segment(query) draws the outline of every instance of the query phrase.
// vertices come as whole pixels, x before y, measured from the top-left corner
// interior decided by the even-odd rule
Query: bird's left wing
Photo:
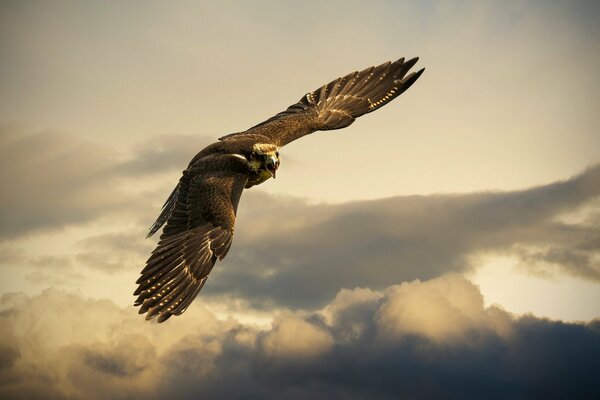
[[[332,81],[316,90],[305,95],[296,103],[267,120],[243,132],[224,136],[219,140],[235,140],[241,136],[251,136],[265,143],[272,143],[280,147],[306,135],[319,130],[331,130],[345,128],[354,122],[356,118],[376,110],[393,100],[409,88],[423,73],[424,69],[409,73],[410,69],[417,63],[418,57],[406,61],[402,58],[394,62],[388,62],[377,66],[354,72]]]
[[[134,294],[138,296],[134,304],[140,307],[140,314],[147,313],[146,319],[150,319],[158,315],[158,322],[162,322],[171,316],[183,313],[196,296],[205,283],[217,259],[223,259],[231,246],[233,235],[237,206],[247,180],[247,175],[240,171],[223,167],[227,160],[213,159],[201,161],[184,171],[176,190],[173,206],[158,244],[148,260],[137,281],[138,287]],[[238,157],[231,155],[221,155],[220,157]]]

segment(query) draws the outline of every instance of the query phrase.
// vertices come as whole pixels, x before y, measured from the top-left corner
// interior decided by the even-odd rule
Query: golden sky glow
[[[600,7],[594,2],[455,2],[451,1],[379,2],[130,2],[3,2],[0,6],[0,177],[2,184],[0,242],[0,398],[60,397],[114,398],[116,393],[131,398],[161,398],[172,390],[184,397],[202,390],[211,398],[233,398],[245,392],[258,399],[271,396],[258,382],[287,398],[316,398],[309,388],[279,383],[289,369],[310,379],[313,364],[323,367],[314,387],[333,397],[347,393],[343,383],[365,370],[406,371],[384,356],[392,353],[428,371],[442,348],[450,348],[450,360],[472,355],[465,371],[481,370],[499,345],[520,355],[499,361],[518,370],[540,336],[559,344],[559,329],[587,346],[588,354],[599,354],[600,272]],[[425,73],[406,93],[376,112],[362,117],[345,130],[316,133],[284,147],[278,178],[242,194],[234,243],[226,259],[217,265],[200,296],[183,316],[161,326],[143,321],[132,307],[134,282],[155,242],[143,237],[191,157],[221,135],[244,130],[286,108],[306,93],[341,75],[389,60],[417,56]],[[373,359],[335,381],[318,380],[347,361],[373,351]],[[409,393],[391,383],[377,393],[366,376],[357,381],[358,398]],[[492,374],[480,377],[483,390],[497,390]],[[569,377],[551,393],[573,393]],[[548,355],[557,365],[566,360],[566,351]],[[227,374],[239,378],[239,388],[227,387]],[[432,394],[417,384],[412,395]],[[507,382],[525,377],[507,371]],[[259,380],[243,371],[261,369]]]

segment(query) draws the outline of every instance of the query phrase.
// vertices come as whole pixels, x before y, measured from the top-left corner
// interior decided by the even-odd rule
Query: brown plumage
[[[339,78],[304,96],[296,103],[269,119],[243,132],[227,135],[200,151],[192,160],[164,205],[159,216],[150,229],[148,237],[165,225],[158,244],[148,260],[137,283],[135,306],[140,306],[140,314],[147,313],[146,320],[158,316],[158,322],[183,313],[204,285],[217,259],[223,259],[231,246],[237,208],[243,189],[258,185],[276,174],[279,163],[279,148],[301,137],[316,131],[340,129],[349,126],[356,118],[380,108],[408,89],[419,77],[425,69],[407,74],[419,58],[406,61],[402,58],[394,63],[390,62]]]

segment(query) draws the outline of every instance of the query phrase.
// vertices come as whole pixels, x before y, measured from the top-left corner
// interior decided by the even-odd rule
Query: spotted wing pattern
[[[423,73],[424,69],[406,75],[410,69],[417,63],[418,57],[407,61],[402,58],[393,63],[389,62],[352,73],[337,79],[304,96],[296,103],[269,119],[255,126],[244,132],[223,136],[220,140],[233,140],[241,135],[250,135],[266,138],[268,142],[275,144],[280,147],[294,140],[318,130],[331,130],[344,128],[353,123],[356,118],[376,110],[397,97],[409,88],[419,77]]]
[[[242,192],[249,176],[248,156],[256,143],[269,143],[280,147],[314,131],[339,129],[349,126],[356,118],[373,111],[388,103],[406,90],[417,80],[424,70],[408,73],[416,63],[417,57],[405,62],[403,58],[394,62],[389,62],[349,74],[335,80],[304,96],[296,103],[269,119],[244,132],[223,136],[219,142],[208,146],[196,155],[164,205],[158,218],[150,229],[149,237],[164,226],[160,241],[148,260],[137,283],[135,306],[140,306],[139,312],[150,319],[158,315],[159,322],[184,312],[204,285],[216,261],[225,257],[232,243],[237,206]]]
[[[137,281],[138,287],[134,294],[138,296],[135,305],[140,307],[140,314],[147,313],[146,319],[150,319],[158,315],[158,322],[163,322],[171,316],[183,313],[204,285],[217,259],[223,259],[231,246],[233,235],[237,206],[247,180],[247,175],[237,171],[219,170],[219,163],[213,161],[200,162],[184,171],[179,183],[172,195],[171,205],[166,224],[157,246],[149,258]]]

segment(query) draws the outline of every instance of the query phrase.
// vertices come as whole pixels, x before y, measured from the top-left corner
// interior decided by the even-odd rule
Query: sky
[[[197,398],[373,398],[591,398],[600,396],[596,373],[600,367],[600,118],[600,6],[594,1],[226,2],[3,1],[0,8],[0,398]],[[425,73],[409,90],[389,104],[343,130],[316,133],[283,147],[277,179],[243,192],[233,245],[227,257],[216,265],[204,289],[186,313],[163,324],[145,321],[133,306],[135,281],[157,240],[143,238],[186,165],[197,152],[224,134],[242,131],[266,119],[332,79],[385,61],[418,56]]]

